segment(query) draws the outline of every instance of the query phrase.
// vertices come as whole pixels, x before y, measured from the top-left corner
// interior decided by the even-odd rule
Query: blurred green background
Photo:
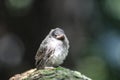
[[[70,42],[70,47],[69,54],[67,58],[61,66],[62,66],[75,70],[79,71],[83,74],[93,79],[94,80],[120,80],[120,75],[119,77],[120,71],[120,1],[118,0],[0,0],[0,75],[1,73],[0,78],[2,80],[8,80],[9,78],[15,74],[23,72],[27,70],[35,67],[34,63],[35,63],[34,57],[39,46],[41,42],[49,32],[52,28],[60,27],[64,30]]]

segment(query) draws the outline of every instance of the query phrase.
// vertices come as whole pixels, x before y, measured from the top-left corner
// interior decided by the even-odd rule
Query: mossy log
[[[48,68],[39,70],[33,69],[32,69],[20,74],[17,74],[9,79],[10,80],[93,80],[89,78],[84,75],[83,76],[80,72],[71,70],[66,68],[60,67],[56,67],[58,68]]]

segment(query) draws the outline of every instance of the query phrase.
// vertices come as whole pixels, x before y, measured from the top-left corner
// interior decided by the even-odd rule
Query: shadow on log
[[[17,74],[9,79],[10,80],[93,80],[89,78],[84,75],[83,76],[80,72],[76,71],[73,71],[66,68],[60,67],[56,67],[58,68],[50,68],[38,70],[34,69],[32,69],[20,74]]]

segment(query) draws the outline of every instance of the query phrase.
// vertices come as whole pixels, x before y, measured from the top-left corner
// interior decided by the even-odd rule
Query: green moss
[[[62,67],[56,67],[58,68],[49,69],[37,70],[35,71],[31,74],[25,79],[23,80],[34,80],[32,79],[39,80],[92,80],[83,75],[79,72],[70,70]]]

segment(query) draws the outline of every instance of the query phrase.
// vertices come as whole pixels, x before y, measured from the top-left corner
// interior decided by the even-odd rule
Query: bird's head
[[[61,40],[63,41],[65,38],[65,34],[63,30],[59,28],[56,28],[52,30],[51,35],[53,37],[56,39]]]

